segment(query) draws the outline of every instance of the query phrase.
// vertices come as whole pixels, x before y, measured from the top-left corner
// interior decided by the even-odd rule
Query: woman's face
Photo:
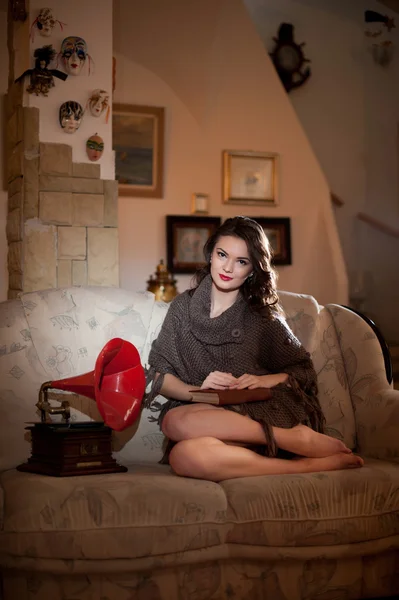
[[[246,242],[240,238],[233,236],[223,236],[218,239],[212,252],[210,270],[213,281],[217,288],[224,291],[230,291],[239,289],[252,272],[253,268],[247,246]]]

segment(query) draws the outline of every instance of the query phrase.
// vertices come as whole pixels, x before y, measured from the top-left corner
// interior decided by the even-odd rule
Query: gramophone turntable
[[[112,431],[122,431],[134,423],[139,416],[145,389],[145,376],[138,351],[132,343],[116,337],[107,343],[98,355],[94,370],[88,373],[65,379],[46,382],[42,384],[36,406],[40,412],[41,421],[30,424],[27,428],[31,433],[32,451],[28,461],[18,466],[17,470],[61,477],[127,471],[126,467],[120,466],[112,456]],[[69,400],[62,400],[59,406],[53,406],[49,399],[49,393],[54,389],[77,393],[95,400],[103,422],[71,422]],[[60,414],[63,420],[59,423],[51,422],[51,415]]]

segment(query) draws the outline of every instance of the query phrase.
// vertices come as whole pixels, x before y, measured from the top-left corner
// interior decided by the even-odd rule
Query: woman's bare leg
[[[213,437],[220,440],[254,444],[265,444],[266,440],[262,425],[246,416],[225,409],[204,404],[195,404],[172,409],[165,415],[162,426],[163,433],[174,441],[178,441],[207,436]],[[273,427],[274,436],[278,447],[302,456],[313,458],[317,458],[329,456],[343,452],[351,452],[343,442],[329,436],[315,432],[310,428],[303,425],[298,425],[290,429]]]
[[[172,448],[169,457],[170,465],[176,473],[181,476],[210,480],[215,482],[233,478],[264,475],[304,473],[337,470],[349,468],[357,468],[363,466],[363,460],[359,457],[352,454],[340,453],[325,458],[302,458],[295,460],[286,460],[274,458],[265,458],[246,448],[228,445],[219,440],[212,437],[201,437],[181,441]]]

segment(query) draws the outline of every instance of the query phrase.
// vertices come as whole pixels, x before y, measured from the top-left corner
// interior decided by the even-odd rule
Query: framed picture
[[[115,177],[119,183],[119,194],[125,196],[155,198],[161,198],[163,194],[164,131],[164,107],[159,107],[119,104],[113,104],[113,148],[115,152]]]
[[[274,217],[270,218],[262,217],[250,217],[261,225],[265,232],[273,251],[273,265],[288,265],[292,264],[291,251],[291,235],[290,218],[282,217]]]
[[[223,151],[223,203],[273,205],[277,205],[277,167],[278,155],[274,153],[242,151]]]
[[[191,209],[191,213],[196,214],[208,214],[208,209],[209,195],[204,193],[192,193]]]
[[[181,216],[169,215],[166,217],[167,249],[167,266],[169,271],[175,274],[189,274],[194,272],[205,264],[203,252],[203,248],[205,243],[210,236],[221,224],[221,217],[191,216]]]

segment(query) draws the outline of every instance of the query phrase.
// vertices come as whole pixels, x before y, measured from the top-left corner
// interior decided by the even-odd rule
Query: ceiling
[[[399,0],[377,0],[379,3],[384,5],[388,8],[398,13],[399,13]],[[4,11],[7,10],[8,0],[0,0],[0,10]]]
[[[379,3],[384,5],[388,8],[398,13],[399,13],[399,0],[378,0]]]

